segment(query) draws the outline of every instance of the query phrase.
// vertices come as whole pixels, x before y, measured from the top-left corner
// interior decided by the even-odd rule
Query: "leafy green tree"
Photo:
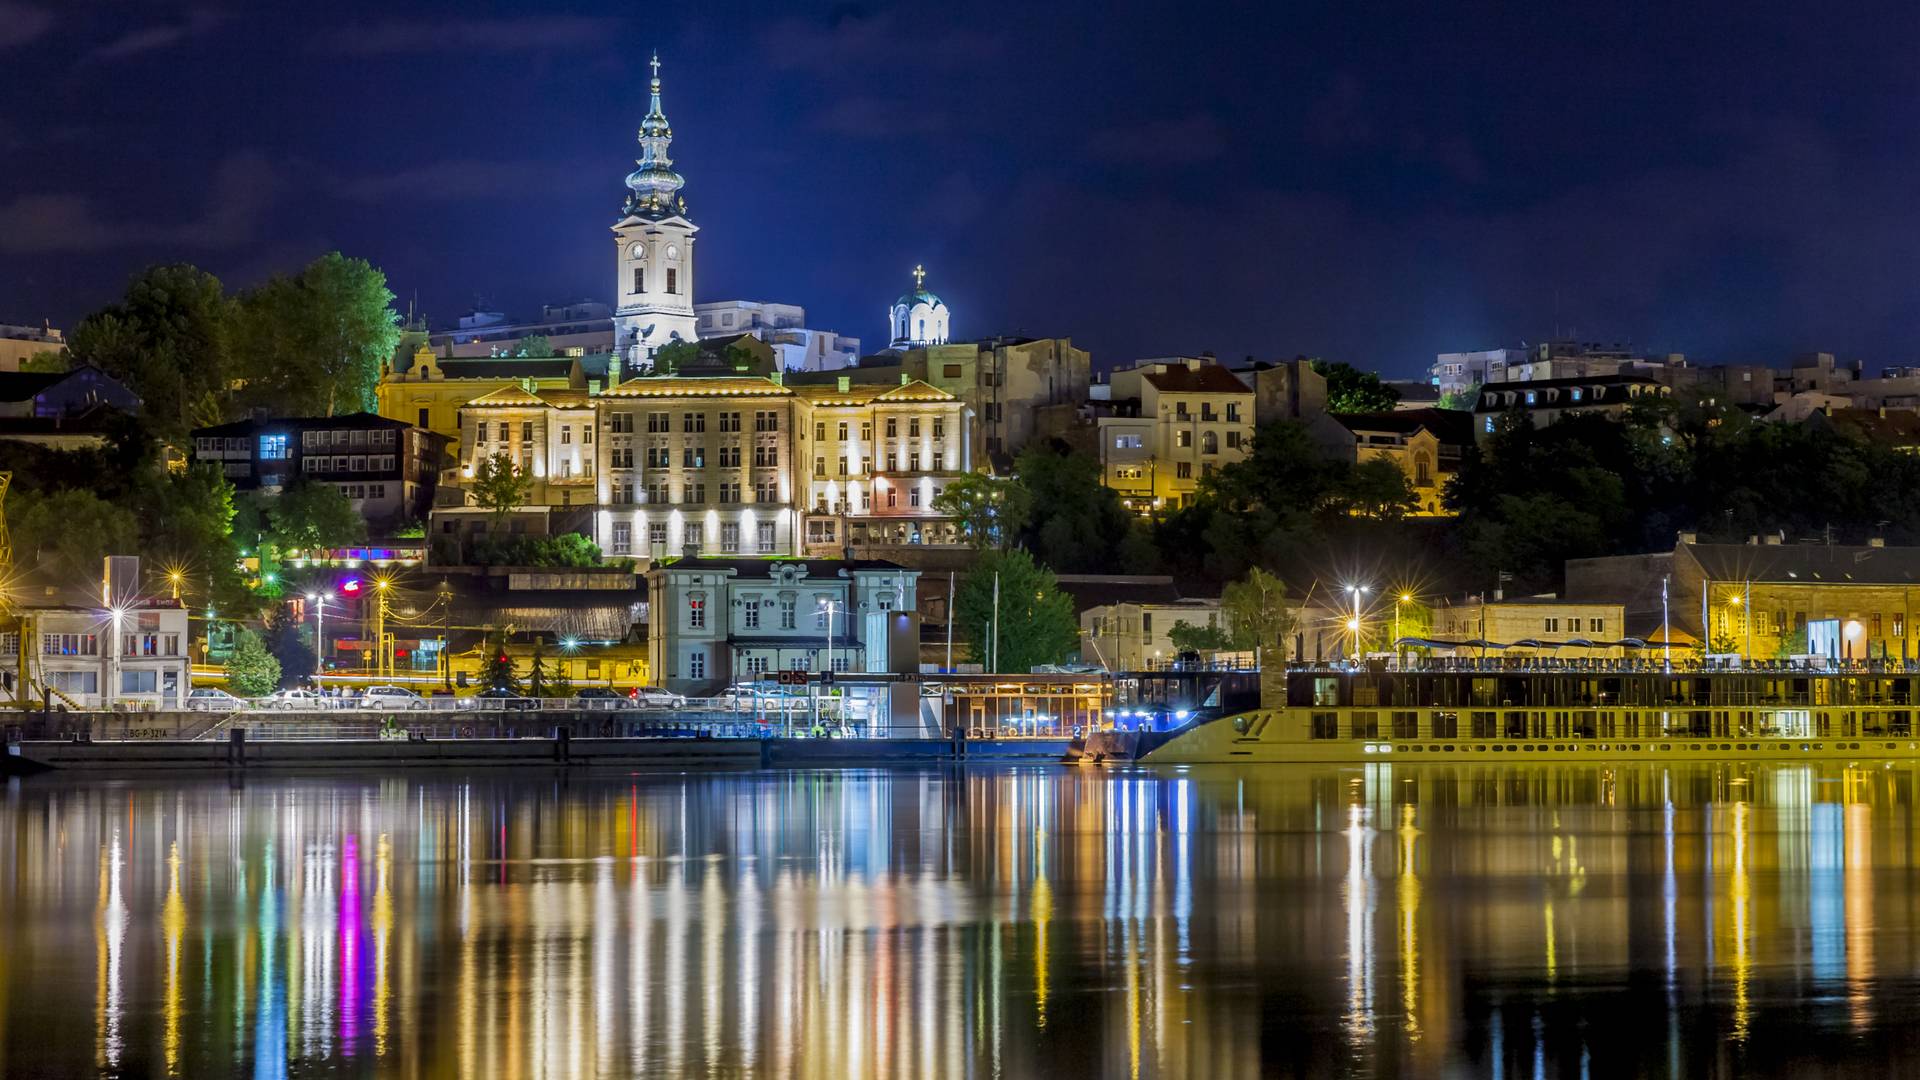
[[[507,647],[507,633],[503,630],[496,630],[488,639],[488,651],[482,667],[482,679],[485,689],[504,689],[517,694],[522,689]]]
[[[1439,396],[1438,408],[1457,411],[1472,411],[1478,400],[1482,387],[1481,383],[1474,383],[1453,391],[1449,391]]]
[[[43,350],[34,353],[21,362],[19,371],[27,373],[63,373],[70,369],[70,357],[62,350]]]
[[[491,511],[496,522],[504,520],[511,511],[525,503],[532,489],[532,479],[518,468],[511,457],[504,453],[496,453],[476,463],[468,489],[477,505]]]
[[[1261,696],[1263,705],[1276,706],[1285,701],[1285,669],[1298,619],[1288,597],[1285,582],[1256,566],[1241,580],[1228,585],[1221,594],[1221,608],[1236,648],[1253,651],[1261,672]]]
[[[311,550],[357,543],[366,538],[366,523],[343,493],[333,485],[301,480],[288,485],[279,496],[266,499],[263,504],[268,540],[282,550]]]
[[[518,341],[514,349],[516,355],[532,358],[551,357],[555,355],[549,339],[546,335],[533,334],[525,336]]]
[[[14,493],[7,498],[6,508],[17,564],[42,566],[67,582],[98,582],[105,556],[138,554],[139,522],[131,509],[109,503],[87,489],[71,488],[40,495],[29,492]]]
[[[278,665],[279,677],[286,685],[297,685],[306,681],[315,673],[314,641],[305,633],[302,624],[294,618],[290,604],[277,604],[269,611],[264,628],[264,645]]]
[[[528,696],[542,698],[550,696],[549,676],[546,670],[544,646],[544,642],[536,640],[526,685]]]
[[[1103,484],[1101,463],[1090,454],[1036,443],[1023,452],[1015,463],[1019,481],[1031,494],[1032,518],[1023,538],[1026,547],[1048,566],[1067,572],[1111,570],[1119,560],[1119,548],[1137,521],[1120,503],[1118,495]]]
[[[1199,625],[1191,624],[1183,620],[1177,620],[1168,632],[1168,640],[1176,650],[1182,652],[1193,651],[1198,652],[1221,651],[1230,649],[1232,642],[1226,630],[1213,623]]]
[[[589,567],[603,565],[601,551],[596,543],[578,533],[564,533],[550,537],[526,537],[508,538],[485,536],[475,538],[470,545],[469,557],[473,565],[492,566],[563,567]]]
[[[1019,479],[994,477],[982,472],[972,472],[952,480],[931,501],[933,511],[954,518],[965,542],[979,550],[1007,548],[1024,530],[1031,515],[1032,503],[1031,493]]]
[[[1342,480],[1340,495],[1351,513],[1384,521],[1398,521],[1409,515],[1417,506],[1417,500],[1410,483],[1398,464],[1388,458],[1376,457],[1354,464]]]
[[[232,359],[230,306],[218,279],[188,264],[154,266],[134,279],[122,300],[82,320],[71,335],[68,351],[75,362],[93,364],[122,381],[143,400],[142,414],[158,436],[180,446],[192,428],[218,423],[229,418],[232,384],[241,373]]]
[[[281,676],[280,662],[268,651],[259,634],[243,628],[237,632],[233,654],[227,663],[227,676],[229,684],[237,695],[250,698],[271,694],[279,687]]]
[[[382,364],[391,359],[401,334],[384,274],[365,261],[332,252],[312,261],[295,276],[276,276],[242,296],[237,303],[234,336],[241,348],[249,401],[266,404],[282,414],[327,416],[372,410]]]
[[[700,352],[696,343],[684,341],[674,341],[660,347],[653,358],[653,370],[655,374],[672,375],[683,367],[696,363]]]
[[[1026,672],[1038,665],[1066,662],[1078,652],[1079,628],[1072,598],[1058,589],[1053,573],[1035,562],[1029,553],[1017,549],[1005,552],[986,552],[964,579],[955,598],[955,620],[969,633],[974,659],[987,664],[990,644],[996,639],[994,592],[996,573],[1000,582],[997,629],[998,661],[990,670],[1002,672]]]
[[[1360,370],[1345,362],[1329,362],[1315,359],[1311,363],[1312,369],[1327,380],[1327,410],[1333,413],[1363,413],[1391,411],[1401,398],[1398,391],[1384,384],[1377,373]]]

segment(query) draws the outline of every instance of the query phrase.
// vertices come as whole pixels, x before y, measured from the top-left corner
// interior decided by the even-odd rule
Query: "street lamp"
[[[827,621],[825,671],[830,673],[833,669],[833,645],[834,613],[836,609],[843,611],[849,610],[845,604],[836,602],[822,596],[818,601],[818,608],[826,613]],[[822,695],[824,696],[825,677],[822,681]],[[845,718],[843,709],[842,721],[844,725]]]
[[[1402,655],[1401,636],[1401,605],[1411,603],[1413,598],[1409,592],[1403,592],[1395,598],[1394,617],[1394,638],[1396,661],[1400,660]]]
[[[1347,626],[1353,632],[1353,651],[1352,662],[1357,664],[1360,659],[1361,637],[1360,639],[1361,619],[1360,605],[1362,596],[1371,590],[1365,586],[1351,585],[1346,588],[1352,598],[1352,615]]]
[[[171,599],[177,603],[181,600],[181,593],[184,574],[178,569],[167,572],[171,588]]]
[[[316,605],[316,642],[315,646],[316,666],[316,675],[324,675],[324,650],[325,646],[324,629],[324,611],[326,602],[333,597],[329,593],[307,593],[307,601]]]

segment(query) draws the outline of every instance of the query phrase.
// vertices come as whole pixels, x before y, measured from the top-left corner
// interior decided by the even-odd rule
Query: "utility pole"
[[[442,620],[441,657],[444,687],[450,695],[452,691],[449,622],[452,593],[447,579],[443,577],[438,598],[441,602]]]
[[[1670,575],[1663,575],[1662,590],[1662,616],[1663,662],[1665,669],[1671,672],[1671,650],[1670,627],[1669,594]]]
[[[949,590],[947,599],[946,626],[946,652],[944,670],[951,675],[953,669],[952,651],[954,607],[956,574],[950,571],[949,578]]]
[[[993,595],[993,610],[990,624],[991,628],[989,656],[989,673],[997,673],[999,669],[999,655],[998,651],[999,629],[1000,573],[996,571],[994,576]]]

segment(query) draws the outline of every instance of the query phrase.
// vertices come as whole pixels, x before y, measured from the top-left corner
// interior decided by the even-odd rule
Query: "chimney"
[[[837,391],[844,394],[850,392],[850,376],[844,375],[837,376]]]

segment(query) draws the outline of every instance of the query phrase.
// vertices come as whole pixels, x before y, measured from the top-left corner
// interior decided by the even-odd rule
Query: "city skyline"
[[[233,9],[155,7],[134,15],[11,2],[0,49],[27,105],[0,124],[0,142],[30,164],[0,177],[0,318],[72,326],[150,262],[191,260],[241,287],[335,247],[383,267],[401,300],[448,324],[478,298],[515,313],[565,299],[609,299],[604,246],[646,101],[647,56],[660,51],[691,211],[702,224],[703,294],[802,304],[814,325],[881,342],[886,305],[916,264],[956,312],[955,336],[1070,335],[1104,368],[1138,357],[1210,350],[1226,359],[1321,355],[1412,378],[1438,353],[1569,334],[1730,362],[1772,362],[1818,347],[1875,365],[1911,361],[1905,285],[1917,260],[1901,183],[1920,147],[1906,129],[1908,15],[1880,21],[1589,13],[1575,26],[1547,14],[1362,15],[1123,12],[1084,27],[1067,14],[974,8],[962,14],[845,7],[787,14],[734,5],[682,23],[647,21],[604,6],[564,15],[349,8],[327,24]],[[1519,57],[1511,76],[1475,57]]]

